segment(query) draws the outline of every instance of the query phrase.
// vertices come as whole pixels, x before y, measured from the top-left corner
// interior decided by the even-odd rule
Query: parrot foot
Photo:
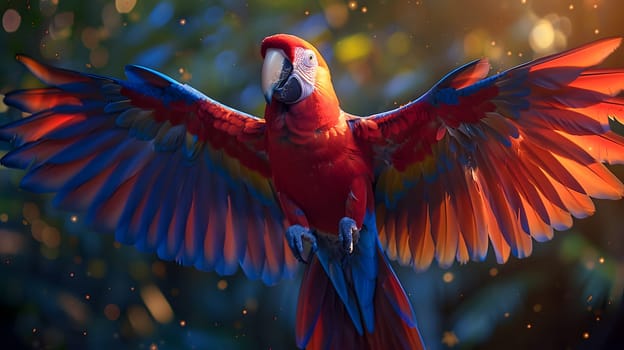
[[[356,222],[352,218],[348,217],[343,217],[339,223],[339,241],[341,242],[343,250],[350,255],[354,252],[354,236],[360,233],[359,232]]]
[[[293,225],[288,227],[286,231],[286,239],[293,254],[299,261],[305,264],[309,264],[312,258],[313,254],[315,254],[318,249],[317,241],[316,237],[310,229],[299,225]],[[307,259],[303,258],[302,254],[304,250],[303,247],[303,241],[304,239],[308,241],[311,246]]]

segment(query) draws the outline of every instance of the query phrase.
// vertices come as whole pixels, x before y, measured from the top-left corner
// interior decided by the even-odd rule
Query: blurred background
[[[475,58],[488,57],[495,71],[602,37],[624,34],[624,4],[620,1],[579,0],[387,1],[278,1],[68,0],[2,0],[0,4],[0,95],[16,88],[31,87],[39,84],[14,60],[15,53],[23,53],[56,65],[92,73],[122,77],[125,63],[146,65],[188,83],[221,102],[260,116],[264,105],[260,87],[260,41],[267,35],[282,32],[297,34],[314,43],[324,55],[333,71],[333,80],[344,109],[355,114],[373,114],[418,97],[450,69]],[[180,267],[114,242],[111,235],[95,233],[82,224],[80,213],[59,212],[49,205],[49,197],[30,194],[18,188],[21,173],[0,167],[0,348],[16,349],[294,349],[294,319],[299,277],[270,288],[241,274],[225,277]],[[513,258],[505,265],[497,265],[492,256],[482,262],[417,273],[404,266],[396,269],[413,303],[423,338],[430,349],[609,349],[621,344],[624,330],[622,298],[624,282],[624,202],[597,201],[597,215],[577,222],[572,230],[556,234],[554,241],[535,245],[532,257],[521,260]],[[22,117],[0,102],[1,123]],[[624,67],[624,54],[618,51],[605,65]],[[624,179],[624,168],[612,167],[619,177]],[[10,145],[2,144],[0,150],[6,152]]]

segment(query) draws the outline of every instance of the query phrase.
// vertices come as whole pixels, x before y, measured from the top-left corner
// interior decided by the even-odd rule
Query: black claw
[[[340,220],[339,227],[339,238],[342,243],[342,247],[344,251],[348,253],[349,255],[353,253],[354,249],[354,245],[353,238],[354,233],[358,231],[356,223],[353,219],[348,217],[345,217]]]
[[[311,262],[314,255],[318,250],[318,246],[316,242],[317,241],[313,241],[310,248],[308,255],[307,261],[303,261],[303,263],[308,264]]]
[[[297,260],[303,263],[305,263],[305,261],[301,255],[301,251],[304,249],[302,247],[300,248],[301,241],[298,242],[296,238],[293,238],[292,242],[290,246],[291,250],[292,250],[293,254]]]

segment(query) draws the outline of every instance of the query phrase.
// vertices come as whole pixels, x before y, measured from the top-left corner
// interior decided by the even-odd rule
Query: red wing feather
[[[593,198],[619,199],[624,193],[624,186],[601,162],[624,163],[624,138],[610,131],[610,120],[624,118],[624,99],[618,96],[624,88],[624,69],[597,69],[592,67],[600,63],[620,45],[621,37],[602,40],[565,52],[536,60],[482,80],[483,65],[469,64],[454,71],[421,98],[395,110],[351,121],[354,131],[359,138],[370,145],[378,162],[376,189],[378,222],[381,241],[389,256],[418,269],[427,268],[434,255],[441,265],[447,266],[455,260],[484,259],[489,241],[499,262],[506,261],[510,253],[521,258],[532,252],[532,239],[543,241],[552,238],[553,229],[562,230],[571,227],[573,217],[584,217],[594,212]]]

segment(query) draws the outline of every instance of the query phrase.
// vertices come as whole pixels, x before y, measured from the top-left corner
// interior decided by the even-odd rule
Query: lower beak
[[[262,88],[267,104],[271,102],[273,94],[277,88],[281,88],[286,82],[292,72],[293,68],[292,64],[285,56],[282,50],[274,49],[269,49],[266,51],[262,71]]]

